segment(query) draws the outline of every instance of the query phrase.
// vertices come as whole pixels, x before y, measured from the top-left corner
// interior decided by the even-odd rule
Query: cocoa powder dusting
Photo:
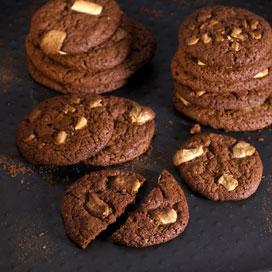
[[[268,185],[269,184],[267,188],[264,196],[261,201],[261,205],[264,222],[264,224],[265,232],[270,233],[272,233],[272,199],[271,201],[272,186],[270,185],[272,177],[272,176],[267,176],[265,177],[268,181]]]

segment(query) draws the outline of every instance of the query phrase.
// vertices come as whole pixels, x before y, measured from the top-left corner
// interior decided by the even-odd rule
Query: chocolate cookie
[[[204,108],[190,104],[175,92],[173,100],[175,106],[177,110],[194,120],[201,124],[209,126],[216,129],[223,129],[227,131],[252,131],[264,128],[272,124],[272,98],[267,99],[264,104],[256,106],[251,108],[249,107],[242,108],[238,110],[229,110],[208,108]]]
[[[147,151],[151,144],[155,129],[155,120],[154,122],[155,115],[154,111],[149,108],[142,106],[135,102],[128,99],[120,98],[110,96],[112,97],[104,97],[102,103],[111,114],[114,120],[114,132],[110,140],[104,148],[94,156],[87,160],[86,163],[97,166],[108,166],[123,163],[135,159]]]
[[[61,204],[61,212],[63,219],[66,232],[71,239],[82,248],[86,248],[91,241],[111,224],[115,222],[118,217],[124,213],[126,207],[135,201],[136,195],[139,189],[145,181],[145,179],[139,175],[134,173],[117,170],[107,170],[105,171],[98,171],[85,176],[75,183],[70,186],[66,191]]]
[[[79,54],[50,54],[49,57],[54,61],[66,67],[77,70],[84,71],[100,71],[112,68],[122,63],[126,59],[130,52],[132,38],[128,31],[126,31],[128,22],[129,19],[124,15],[121,24],[114,35],[108,40],[102,44],[89,50],[88,52]],[[31,32],[29,38],[31,41]]]
[[[205,7],[195,11],[192,15],[190,15],[182,25],[179,32],[180,45],[184,50],[188,54],[211,66],[215,65],[227,67],[240,66],[248,66],[258,62],[271,52],[272,34],[270,24],[262,18],[247,10],[235,7],[217,6]]]
[[[69,165],[74,164],[86,159],[100,151],[107,143],[110,139],[112,135],[114,127],[113,119],[109,114],[105,107],[100,104],[101,96],[82,96],[80,97],[73,95],[54,97],[42,102],[33,109],[27,117],[20,122],[17,131],[17,137],[16,141],[19,149],[26,160],[34,164],[55,165]]]
[[[175,56],[172,61],[171,66],[172,75],[176,81],[183,85],[189,86],[192,89],[196,91],[215,92],[223,93],[232,92],[238,92],[246,90],[249,91],[258,89],[268,85],[272,80],[271,67],[259,73],[257,77],[253,78],[250,80],[242,81],[238,80],[234,82],[229,82],[228,80],[220,82],[215,80],[213,81],[209,81],[200,79],[185,71],[180,64],[177,56]]]
[[[168,171],[164,170],[159,178],[158,185],[149,194],[139,209],[131,215],[129,217],[123,226],[112,235],[112,240],[117,243],[133,247],[146,247],[167,242],[173,239],[182,233],[188,224],[189,218],[189,212],[187,202],[182,189],[174,178]]]
[[[197,106],[205,108],[210,108],[218,110],[225,109],[239,110],[243,107],[252,107],[260,105],[264,103],[271,96],[272,92],[271,84],[269,84],[262,89],[248,91],[246,90],[238,92],[223,93],[221,94],[214,92],[201,92],[194,91],[190,88],[186,86],[180,84],[174,81],[174,88],[176,93],[190,103]]]
[[[101,44],[110,38],[116,31],[120,23],[122,13],[116,1],[112,0],[98,0],[94,1],[86,0],[51,0],[36,11],[32,18],[30,31],[32,34],[34,44],[41,47],[46,54],[59,54],[74,54],[86,52],[92,48]]]
[[[251,145],[243,141],[239,141],[231,137],[210,133],[202,133],[194,136],[184,143],[180,149],[176,153],[173,159],[174,164],[179,168],[181,176],[192,190],[211,200],[222,201],[233,200],[233,201],[246,199],[256,192],[260,184],[262,176],[263,168],[262,162],[256,149]]]
[[[196,77],[202,80],[222,82],[230,81],[234,83],[238,81],[243,81],[250,80],[255,77],[261,72],[272,66],[272,52],[270,51],[264,58],[257,62],[251,65],[245,66],[239,66],[238,68],[232,67],[209,66],[200,60],[186,54],[183,49],[179,48],[178,52],[176,54],[180,64],[186,73],[192,74],[192,76]]]
[[[133,33],[133,44],[132,51],[128,58],[121,64],[111,69],[100,72],[81,72],[69,69],[55,63],[44,54],[42,52],[39,48],[34,46],[28,39],[26,43],[27,54],[34,65],[47,77],[66,86],[76,89],[83,85],[87,86],[91,89],[96,88],[101,84],[104,85],[124,80],[126,79],[134,73],[143,65],[149,61],[155,52],[156,44],[153,34],[142,24],[130,19],[130,25],[129,29],[132,29]]]
[[[45,76],[38,70],[36,68],[31,62],[32,61],[28,60],[28,70],[31,76],[34,80],[40,84],[50,88],[58,92],[66,94],[73,93],[83,93],[100,94],[105,92],[109,92],[113,90],[118,89],[125,85],[127,81],[126,80],[122,80],[117,82],[113,82],[103,85],[102,84],[96,87],[91,88],[91,89],[87,86],[82,85],[75,88],[72,87],[68,85],[64,85],[53,80]]]

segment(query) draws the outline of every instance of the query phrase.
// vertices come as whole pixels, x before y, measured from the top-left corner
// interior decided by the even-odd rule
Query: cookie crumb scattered
[[[259,137],[258,140],[260,142],[264,142],[264,138],[263,137]]]
[[[192,135],[201,133],[201,126],[199,124],[195,124],[190,130],[190,134],[192,134]]]
[[[30,167],[26,167],[22,162],[15,162],[17,161],[10,156],[9,156],[2,154],[0,156],[0,165],[4,171],[12,177],[16,177],[18,175],[24,175],[26,174],[31,175],[33,172],[31,168]],[[22,179],[21,182],[22,185],[24,182],[22,183]]]
[[[145,6],[141,6],[139,9],[139,12],[143,15],[145,15],[152,19],[154,19],[162,16],[162,12],[159,10],[151,8]]]

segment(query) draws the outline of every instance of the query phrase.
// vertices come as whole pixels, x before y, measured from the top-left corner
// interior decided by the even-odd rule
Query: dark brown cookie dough
[[[191,75],[202,80],[222,82],[233,82],[250,80],[256,76],[259,73],[263,71],[272,66],[272,52],[270,51],[264,58],[257,62],[251,65],[239,67],[237,68],[233,67],[229,67],[211,66],[207,65],[200,60],[191,56],[186,55],[186,53],[180,47],[176,55],[180,64],[186,73],[193,74]]]
[[[28,60],[28,70],[32,78],[38,83],[56,91],[64,94],[68,94],[70,93],[74,94],[81,93],[100,94],[105,92],[109,92],[120,88],[125,85],[127,81],[126,80],[122,80],[117,82],[114,82],[114,81],[104,85],[101,84],[98,86],[90,88],[87,86],[81,85],[74,87],[72,87],[68,85],[64,85],[53,80],[45,76],[32,64],[30,60]]]
[[[174,81],[174,88],[177,93],[186,100],[192,104],[200,107],[207,108],[218,109],[216,110],[227,109],[238,110],[243,107],[252,107],[260,105],[264,103],[270,97],[272,93],[272,88],[270,83],[262,89],[248,91],[246,90],[238,92],[234,92],[224,93],[220,94],[215,92],[196,92],[186,86],[180,84]]]
[[[209,199],[217,201],[238,200],[246,199],[256,192],[260,184],[262,176],[263,168],[262,162],[256,149],[248,143],[234,139],[234,138],[222,135],[210,133],[204,133],[193,136],[186,142],[182,146],[177,152],[173,159],[174,164],[179,168],[181,176],[186,182],[192,190]]]
[[[99,45],[107,40],[116,32],[121,20],[122,13],[116,1],[112,0],[98,0],[94,1],[86,0],[51,0],[36,11],[32,18],[30,31],[34,40],[34,44],[37,46],[42,46],[46,54],[55,51],[59,51],[65,54],[73,54],[87,52],[89,49]],[[48,45],[47,40],[49,36],[54,38],[54,42]]]
[[[187,202],[184,194],[180,186],[174,178],[168,171],[164,170],[158,180],[158,186],[151,191],[139,209],[131,215],[129,217],[123,226],[112,235],[112,238],[114,242],[133,247],[146,247],[167,242],[175,238],[183,232],[187,225],[189,220],[189,212]]]
[[[106,108],[100,105],[101,96],[82,96],[69,95],[54,97],[42,102],[31,111],[26,118],[21,121],[17,129],[17,137],[16,142],[19,149],[26,160],[34,164],[55,165],[69,165],[74,164],[86,159],[100,151],[108,142],[112,135],[114,127],[113,119],[109,114]]]
[[[250,65],[260,61],[271,51],[272,36],[271,27],[267,21],[251,12],[241,8],[221,6],[210,6],[197,10],[185,20],[181,27],[179,32],[180,46],[183,47],[185,52],[190,55],[199,59],[203,62],[211,66],[215,65],[227,67]]]
[[[220,82],[215,80],[213,81],[209,81],[200,79],[185,71],[180,64],[180,63],[176,55],[172,60],[171,67],[172,75],[175,80],[181,84],[187,86],[196,91],[215,92],[221,93],[234,92],[238,92],[246,90],[249,91],[258,89],[262,88],[266,86],[272,82],[272,77],[271,66],[267,71],[268,74],[264,74],[263,77],[257,78],[253,78],[249,80],[244,81],[238,80],[234,82],[230,82],[227,80]]]
[[[82,248],[86,248],[91,241],[111,224],[115,222],[118,217],[124,213],[126,207],[130,204],[134,202],[138,191],[145,181],[145,179],[139,175],[134,173],[117,170],[107,170],[105,171],[98,171],[85,176],[75,183],[70,186],[66,191],[61,204],[61,212],[63,219],[66,233],[72,240]]]
[[[132,38],[129,32],[124,29],[128,29],[127,24],[129,19],[124,15],[120,26],[112,37],[104,43],[98,46],[93,48],[86,53],[76,54],[68,54],[64,55],[60,54],[50,54],[49,57],[54,61],[66,67],[77,70],[82,71],[86,71],[90,70],[95,71],[101,71],[112,68],[122,63],[128,56],[131,50],[131,44]],[[31,32],[29,38],[31,41]]]
[[[142,106],[135,102],[128,99],[120,98],[111,96],[109,97],[104,97],[102,103],[107,109],[114,119],[114,132],[110,140],[104,148],[94,156],[87,160],[85,163],[98,166],[106,166],[123,163],[135,159],[147,151],[151,144],[155,129],[155,113],[149,108]]]
[[[131,53],[123,63],[111,69],[99,72],[81,72],[69,69],[57,64],[47,57],[39,48],[34,46],[28,39],[26,43],[27,55],[35,66],[47,77],[66,86],[69,86],[75,89],[82,85],[87,86],[90,88],[95,88],[101,84],[104,85],[124,80],[126,79],[134,73],[151,59],[155,51],[156,45],[153,34],[142,24],[131,19],[129,19],[130,23],[129,29],[132,29],[133,35],[133,44]]]
[[[272,124],[272,102],[270,97],[264,104],[252,108],[248,107],[242,108],[239,110],[227,110],[221,109],[217,110],[212,108],[204,108],[197,106],[191,104],[179,97],[175,91],[173,101],[175,106],[178,111],[182,113],[201,124],[209,126],[216,129],[223,129],[227,131],[253,131],[264,128]]]

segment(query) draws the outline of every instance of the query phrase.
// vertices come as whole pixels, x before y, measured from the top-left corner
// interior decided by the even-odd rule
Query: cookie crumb
[[[17,162],[10,156],[6,156],[8,155],[1,154],[0,157],[0,165],[4,171],[12,177],[16,177],[18,175],[24,175],[26,174],[31,175],[33,172],[31,168],[30,167],[26,167],[22,162]],[[21,182],[22,185],[24,182],[22,183],[22,179]]]
[[[195,124],[190,130],[190,134],[192,134],[192,135],[201,133],[201,126],[199,124]]]
[[[258,140],[260,142],[264,142],[264,138],[263,137],[259,137]]]
[[[145,15],[152,19],[154,19],[162,16],[162,12],[159,10],[150,8],[145,6],[141,6],[139,10],[139,12],[143,15]]]

